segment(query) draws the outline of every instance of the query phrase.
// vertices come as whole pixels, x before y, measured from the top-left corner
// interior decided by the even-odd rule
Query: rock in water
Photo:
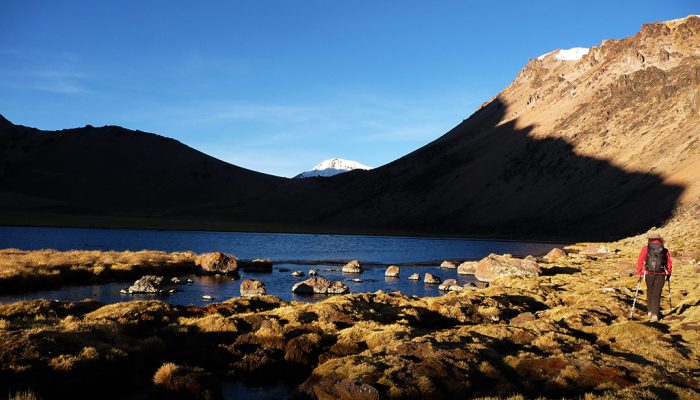
[[[498,277],[507,276],[530,277],[538,276],[542,271],[536,261],[523,259],[518,259],[508,255],[497,255],[493,253],[478,262],[475,271],[475,275],[478,280],[486,282],[490,282]]]
[[[304,272],[302,271],[295,271],[291,273],[292,278],[293,277],[302,277],[304,276]]]
[[[445,260],[440,265],[441,268],[452,269],[453,269],[457,268],[456,264],[453,262]]]
[[[344,266],[342,268],[342,272],[345,273],[361,273],[362,271],[361,266],[358,260],[352,260]]]
[[[457,267],[457,273],[463,275],[472,275],[474,274],[477,263],[476,261],[466,261],[462,263]]]
[[[420,275],[418,273],[414,273],[407,278],[410,280],[420,280]]]
[[[563,250],[559,248],[554,248],[548,252],[544,257],[547,260],[551,262],[551,261],[555,261],[559,259],[566,258],[567,256],[566,252]]]
[[[163,291],[160,286],[163,278],[152,275],[146,275],[140,279],[135,282],[132,286],[127,289],[128,293],[135,294],[147,294],[162,293]]]
[[[426,273],[424,277],[424,283],[429,284],[440,284],[440,278],[429,273]]]
[[[385,273],[385,277],[399,277],[400,272],[400,268],[398,266],[392,265],[387,268]]]
[[[313,269],[311,269],[308,271],[308,275],[311,276],[316,276],[317,274],[317,270]]]
[[[337,281],[332,282],[322,277],[314,277],[295,284],[292,288],[292,292],[300,294],[343,294],[349,292],[349,288],[344,283]]]
[[[207,253],[198,257],[195,262],[199,267],[200,273],[209,274],[223,274],[238,275],[239,266],[238,263],[238,259],[220,252],[215,252],[213,253]]]
[[[266,289],[264,283],[258,280],[250,279],[244,279],[240,286],[240,293],[241,297],[250,297],[261,296],[266,294]]]
[[[240,262],[241,266],[244,271],[257,272],[272,272],[273,266],[273,262],[269,259],[252,259],[254,260]]]
[[[445,281],[441,283],[438,289],[442,291],[462,291],[463,287],[459,285],[455,279],[446,279]]]

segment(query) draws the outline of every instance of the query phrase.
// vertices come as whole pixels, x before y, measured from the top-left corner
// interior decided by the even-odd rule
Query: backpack
[[[667,265],[667,249],[664,248],[662,244],[658,243],[650,243],[647,247],[647,252],[645,262],[645,267],[648,272],[655,273],[665,272]]]

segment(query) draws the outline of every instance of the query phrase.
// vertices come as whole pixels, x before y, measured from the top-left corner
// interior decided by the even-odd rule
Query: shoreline
[[[628,319],[637,278],[631,275],[637,248],[617,246],[619,251],[591,257],[572,253],[557,262],[543,263],[539,278],[500,277],[487,288],[428,298],[381,292],[336,295],[315,303],[285,302],[274,297],[236,298],[199,307],[172,306],[157,300],[133,301],[106,305],[91,301],[75,302],[31,301],[0,305],[0,339],[8,358],[0,373],[12,387],[0,387],[5,393],[30,389],[38,394],[71,388],[76,395],[96,390],[115,397],[162,390],[153,374],[180,373],[216,393],[222,382],[234,381],[246,385],[268,387],[283,384],[296,389],[295,399],[349,398],[364,392],[376,393],[377,398],[420,398],[537,396],[598,399],[642,397],[660,387],[669,396],[687,400],[699,396],[696,372],[700,366],[700,313],[700,290],[694,282],[695,264],[679,256],[674,271],[673,309],[663,304],[664,318],[656,324],[645,321],[645,300],[641,297],[633,320]],[[649,341],[643,349],[638,346],[639,336]],[[664,370],[663,380],[656,375]]]

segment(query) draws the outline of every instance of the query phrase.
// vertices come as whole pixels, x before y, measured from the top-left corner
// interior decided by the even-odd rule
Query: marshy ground
[[[383,292],[334,296],[315,304],[282,301],[272,296],[249,299],[237,298],[203,307],[172,306],[160,301],[133,301],[107,305],[91,301],[68,303],[43,300],[0,305],[0,393],[25,393],[46,399],[65,393],[74,398],[112,397],[161,398],[220,398],[222,381],[236,381],[257,387],[282,383],[298,390],[292,397],[326,399],[433,399],[474,397],[673,398],[688,399],[700,397],[700,285],[694,247],[677,252],[672,283],[673,308],[669,310],[666,288],[663,301],[664,318],[658,323],[647,322],[643,292],[633,319],[628,318],[637,280],[634,271],[638,239],[610,244],[611,253],[592,256],[578,255],[574,245],[568,257],[543,265],[543,274],[536,278],[499,278],[488,288],[449,294],[434,298],[421,298]],[[178,262],[185,256],[161,256],[160,262]]]

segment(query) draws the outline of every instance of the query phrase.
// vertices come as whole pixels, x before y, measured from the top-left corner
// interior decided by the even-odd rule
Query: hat
[[[654,240],[664,241],[660,234],[656,233],[651,233],[653,234],[649,234],[647,238],[649,241]]]

